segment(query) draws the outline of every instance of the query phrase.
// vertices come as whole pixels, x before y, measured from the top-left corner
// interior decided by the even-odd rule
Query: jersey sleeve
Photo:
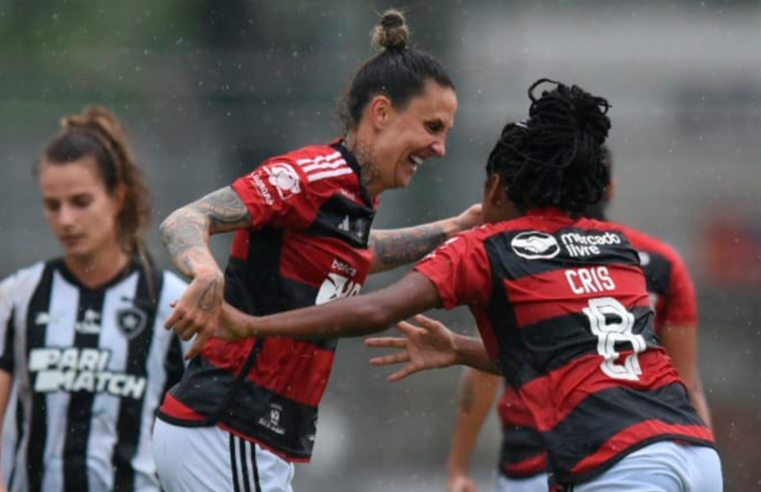
[[[422,260],[415,266],[415,270],[422,274],[432,281],[437,289],[446,310],[462,305],[486,305],[491,297],[492,285],[492,278],[490,265],[487,254],[482,242],[476,239],[471,231],[460,235],[446,242]]]
[[[697,323],[697,303],[694,285],[688,270],[680,255],[673,249],[672,262],[672,271],[668,289],[668,295],[665,303],[663,321],[664,326],[696,327]]]
[[[248,175],[240,178],[233,183],[232,187],[244,202],[250,214],[252,228],[258,229],[268,225],[278,228],[291,228],[298,229],[307,227],[313,220],[322,201],[316,189],[308,180],[301,167],[291,158],[286,156],[269,159]]]
[[[12,374],[14,370],[14,350],[15,328],[14,324],[15,308],[13,301],[16,275],[13,275],[0,282],[0,369]]]

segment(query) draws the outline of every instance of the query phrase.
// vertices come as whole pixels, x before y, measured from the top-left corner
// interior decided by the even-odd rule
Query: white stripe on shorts
[[[262,492],[256,460],[256,452],[252,443],[230,433],[230,460],[232,467],[232,479],[235,492]]]

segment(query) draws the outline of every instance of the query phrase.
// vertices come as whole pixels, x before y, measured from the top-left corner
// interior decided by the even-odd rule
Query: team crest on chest
[[[132,339],[138,336],[146,327],[148,315],[144,311],[136,307],[131,307],[118,310],[116,315],[117,319],[117,326],[122,333],[129,339]]]

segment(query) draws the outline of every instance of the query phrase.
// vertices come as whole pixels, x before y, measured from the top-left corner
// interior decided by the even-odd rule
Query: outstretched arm
[[[370,238],[370,248],[373,252],[373,258],[369,273],[377,273],[389,270],[399,266],[417,261],[448,239],[461,232],[482,224],[483,220],[480,204],[471,206],[458,216],[431,223],[408,228],[388,230],[372,230]]]
[[[192,336],[198,334],[190,352],[199,353],[208,338],[216,332],[222,307],[224,287],[224,275],[209,249],[209,238],[213,234],[249,227],[251,220],[248,210],[232,187],[226,187],[211,193],[196,201],[177,210],[164,220],[160,227],[161,237],[176,267],[192,280],[181,299],[174,306],[174,313],[166,320],[165,327],[173,329],[184,340],[189,340]]]
[[[481,339],[459,335],[452,332],[439,322],[418,314],[414,319],[420,326],[415,326],[406,322],[397,323],[397,327],[406,337],[378,337],[365,340],[368,346],[383,348],[397,348],[401,351],[371,359],[371,363],[379,366],[406,363],[406,365],[388,377],[388,381],[398,381],[416,372],[424,370],[447,367],[453,365],[465,365],[490,373],[500,375],[500,370],[488,355]]]
[[[466,367],[463,371],[459,389],[457,414],[454,433],[447,464],[448,478],[448,492],[476,492],[476,487],[469,474],[469,468],[472,456],[484,423],[494,403],[502,378]]]
[[[417,313],[440,306],[441,302],[436,288],[428,278],[417,272],[411,272],[393,285],[373,293],[341,299],[324,304],[279,313],[262,317],[254,317],[240,311],[227,304],[224,305],[221,323],[216,336],[225,339],[236,339],[265,336],[281,336],[294,338],[337,337],[349,337],[366,335],[384,330],[390,326]]]

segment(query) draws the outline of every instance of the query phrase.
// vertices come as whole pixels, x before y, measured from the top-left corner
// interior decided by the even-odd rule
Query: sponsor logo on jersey
[[[33,390],[40,393],[61,392],[76,392],[105,393],[119,397],[141,398],[146,388],[146,378],[120,372],[113,372],[106,369],[112,353],[105,349],[71,347],[67,348],[47,347],[30,350],[28,368],[33,376]]]
[[[271,403],[270,406],[269,418],[261,417],[258,420],[258,424],[279,435],[285,435],[285,429],[280,424],[283,409],[281,405],[273,403]]]
[[[362,288],[362,284],[355,282],[344,276],[336,273],[328,273],[327,277],[322,284],[318,292],[315,302],[316,305],[323,304],[334,300],[357,295]]]
[[[75,331],[82,334],[99,334],[101,330],[101,324],[100,326],[101,317],[100,313],[94,310],[88,309],[84,313],[83,320],[77,321],[74,325]]]
[[[332,264],[331,269],[339,272],[347,274],[351,277],[354,277],[357,273],[357,269],[346,263],[341,261],[334,257]]]
[[[262,198],[266,204],[270,206],[274,204],[274,200],[267,187],[267,186],[260,176],[258,171],[254,171],[251,175],[252,180],[257,190]]]
[[[514,252],[519,256],[528,260],[554,258],[561,251],[557,242],[554,236],[543,232],[535,231],[528,231],[517,234],[512,240],[511,245]]]
[[[143,310],[136,307],[130,307],[128,308],[117,310],[117,325],[120,330],[128,339],[132,339],[138,336],[146,327],[148,316]]]
[[[285,200],[301,192],[300,183],[300,179],[293,167],[286,163],[276,163],[264,168],[269,175],[269,183],[276,188],[281,198]]]
[[[622,241],[621,237],[616,233],[609,231],[602,233],[590,233],[582,234],[574,232],[561,234],[561,240],[569,255],[573,257],[579,257],[599,255],[602,251],[601,247],[613,245],[620,245]]]

